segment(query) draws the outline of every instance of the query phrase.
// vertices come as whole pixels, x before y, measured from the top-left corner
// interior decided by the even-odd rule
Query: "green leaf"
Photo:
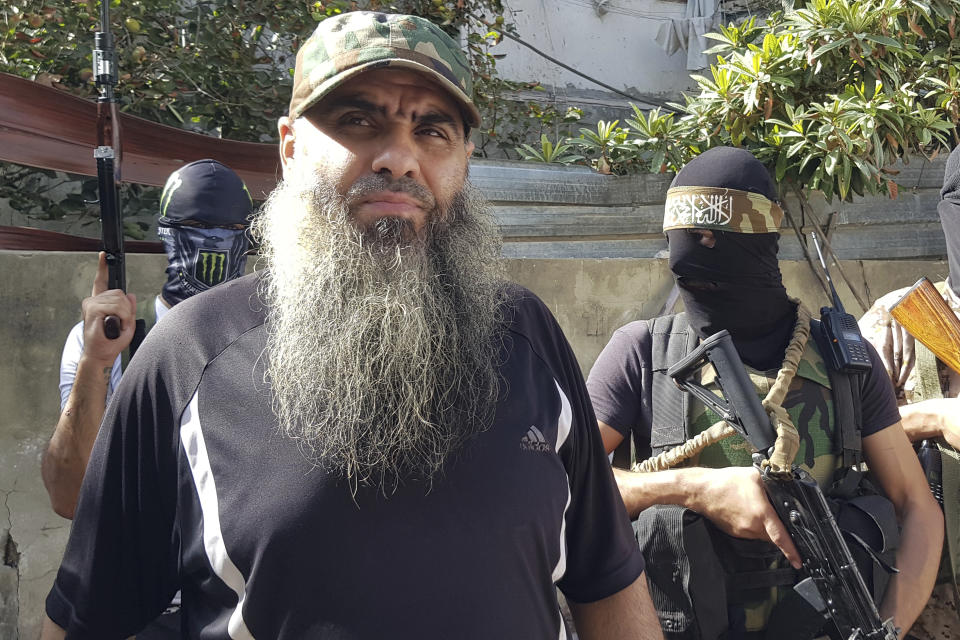
[[[829,176],[833,176],[834,172],[836,169],[839,157],[839,152],[833,151],[826,156],[823,167],[825,172]]]
[[[786,172],[787,160],[788,156],[786,152],[782,151],[777,157],[777,161],[775,167],[775,174],[777,182],[781,182],[783,179]]]
[[[184,120],[178,111],[174,108],[173,104],[167,104],[167,108],[181,124],[184,124]]]
[[[862,37],[864,39],[874,43],[890,47],[896,49],[901,49],[902,47],[900,42],[891,37],[878,34],[867,34]]]
[[[838,183],[839,185],[839,192],[841,200],[847,200],[850,186],[852,167],[849,157],[844,155],[841,161],[841,169]]]
[[[815,59],[820,58],[823,54],[841,47],[846,46],[853,42],[853,38],[847,37],[824,45],[815,50],[811,56]]]
[[[797,155],[807,144],[806,140],[802,140],[790,146],[787,150],[786,154],[789,159]]]

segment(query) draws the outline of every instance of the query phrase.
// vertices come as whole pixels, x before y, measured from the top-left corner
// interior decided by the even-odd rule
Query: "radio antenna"
[[[818,241],[816,232],[811,232],[811,238],[815,247],[818,257],[830,289],[834,308],[840,312],[845,313],[844,307],[841,302],[829,272],[826,262],[822,253],[820,245]]]

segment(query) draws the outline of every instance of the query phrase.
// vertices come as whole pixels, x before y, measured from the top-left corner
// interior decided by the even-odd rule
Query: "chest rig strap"
[[[861,433],[862,429],[861,375],[844,373],[827,366],[827,370],[830,381],[835,414],[834,419],[835,428],[842,453],[842,464],[845,469],[861,463],[862,459]],[[824,339],[819,320],[813,319],[811,323],[811,336],[815,338],[821,353],[825,353],[828,346],[823,344]]]
[[[684,393],[666,373],[669,368],[692,351],[697,346],[697,336],[687,322],[685,313],[658,317],[650,321],[651,343],[652,393],[653,398],[651,435],[650,440],[651,454],[655,456],[682,444],[690,438],[690,394]]]

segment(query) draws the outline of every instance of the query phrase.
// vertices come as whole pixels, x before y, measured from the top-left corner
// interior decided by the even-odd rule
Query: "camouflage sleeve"
[[[905,387],[915,364],[914,339],[890,314],[887,309],[905,293],[906,289],[889,293],[877,300],[874,304],[858,321],[863,337],[875,347],[896,390],[898,403],[902,404],[905,400]]]

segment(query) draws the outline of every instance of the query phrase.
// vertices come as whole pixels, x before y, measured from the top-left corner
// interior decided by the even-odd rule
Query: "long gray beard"
[[[321,178],[311,174],[305,179],[281,183],[267,201],[253,227],[269,269],[263,280],[261,294],[267,304],[267,377],[281,430],[296,440],[311,462],[344,475],[354,492],[358,486],[378,486],[386,495],[408,480],[430,483],[465,441],[491,424],[499,389],[498,370],[501,338],[502,269],[499,237],[481,197],[467,184],[444,213],[435,211],[419,237],[397,219],[384,219],[365,231],[354,227],[344,198]]]

